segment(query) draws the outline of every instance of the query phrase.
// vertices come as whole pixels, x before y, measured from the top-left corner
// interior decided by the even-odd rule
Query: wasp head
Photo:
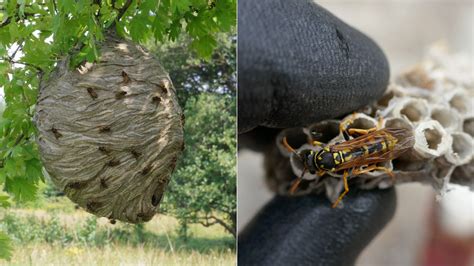
[[[319,170],[317,166],[314,162],[314,158],[316,155],[315,151],[311,150],[307,149],[309,150],[302,150],[302,151],[298,153],[301,160],[305,169],[312,174],[314,174]]]

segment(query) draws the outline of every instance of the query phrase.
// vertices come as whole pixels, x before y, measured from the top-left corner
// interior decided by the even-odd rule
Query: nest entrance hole
[[[156,194],[156,193],[152,195],[151,202],[154,207],[157,207],[161,200],[163,195],[163,193],[160,193]]]

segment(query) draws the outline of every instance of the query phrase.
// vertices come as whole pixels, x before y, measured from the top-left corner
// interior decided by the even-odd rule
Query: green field
[[[113,226],[106,218],[96,218],[92,215],[82,210],[75,210],[74,206],[67,198],[60,197],[50,199],[39,208],[35,206],[16,208],[10,208],[0,216],[0,229],[6,231],[13,239],[15,250],[11,261],[0,261],[0,265],[236,265],[234,237],[228,235],[220,226],[205,227],[198,225],[191,225],[189,229],[190,235],[186,241],[178,236],[179,222],[171,217],[159,215],[141,227],[118,222]]]

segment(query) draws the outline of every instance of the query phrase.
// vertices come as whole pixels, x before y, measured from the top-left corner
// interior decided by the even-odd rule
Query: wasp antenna
[[[284,137],[283,138],[282,143],[285,148],[290,152],[292,153],[296,153],[296,151],[288,144],[286,136]]]
[[[285,148],[290,152],[294,154],[302,161],[303,159],[300,154],[289,145],[286,139],[286,137],[283,137],[283,138],[282,142]]]
[[[303,179],[303,177],[307,169],[305,168],[304,168],[300,177],[296,180],[295,180],[291,186],[290,191],[289,189],[290,194],[293,194],[297,191],[296,190]]]

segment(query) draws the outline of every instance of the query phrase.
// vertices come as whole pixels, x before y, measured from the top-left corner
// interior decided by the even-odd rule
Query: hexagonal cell
[[[436,106],[432,108],[431,114],[431,118],[434,120],[438,121],[445,129],[450,130],[450,131],[459,129],[460,125],[461,118],[459,114],[452,109],[447,107],[440,106]]]
[[[457,165],[461,165],[469,162],[473,156],[474,144],[472,140],[471,136],[463,132],[455,132],[451,134],[452,138],[452,143],[450,151],[445,156],[448,161],[453,164]]]
[[[472,137],[474,137],[474,117],[468,117],[470,118],[466,118],[463,122],[463,131],[470,135]]]
[[[431,120],[420,123],[415,129],[415,140],[414,149],[416,153],[425,158],[433,158],[438,157],[445,154],[448,150],[452,143],[452,139],[437,120]]]

